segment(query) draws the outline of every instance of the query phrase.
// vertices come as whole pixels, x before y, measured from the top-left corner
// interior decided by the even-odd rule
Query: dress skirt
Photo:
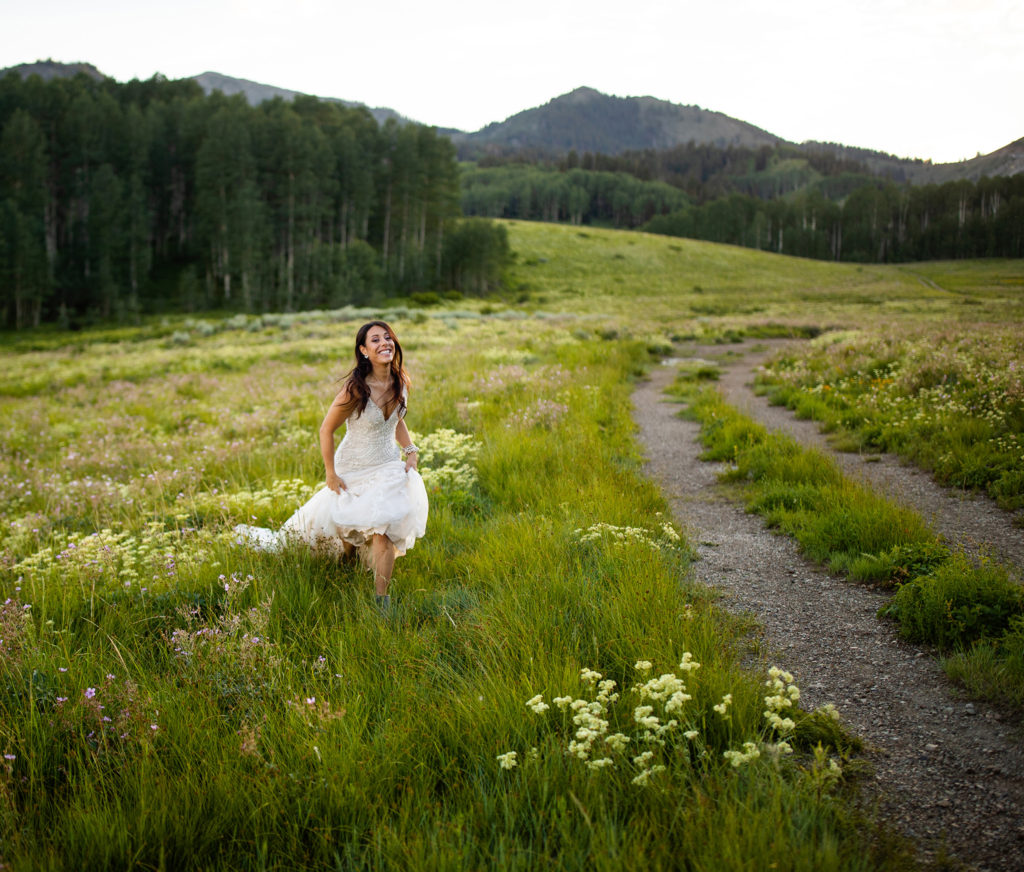
[[[405,470],[404,461],[394,460],[362,469],[346,471],[340,475],[346,487],[339,495],[324,486],[291,516],[278,531],[244,525],[235,528],[238,542],[264,550],[277,550],[289,541],[304,541],[312,546],[342,552],[344,543],[357,547],[368,546],[374,534],[384,534],[393,542],[397,555],[403,555],[425,532],[429,501],[421,476],[415,469]]]

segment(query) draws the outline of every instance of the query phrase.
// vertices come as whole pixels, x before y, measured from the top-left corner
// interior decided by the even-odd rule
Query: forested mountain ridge
[[[988,154],[957,162],[936,164],[919,158],[906,158],[855,146],[814,141],[797,144],[741,120],[697,106],[680,105],[651,97],[613,97],[584,86],[542,105],[516,114],[502,122],[491,123],[475,133],[456,133],[451,136],[461,159],[507,159],[519,155],[529,161],[558,159],[571,151],[613,156],[631,152],[670,150],[691,144],[722,149],[788,148],[817,155],[830,154],[840,161],[858,164],[873,174],[901,182],[932,184],[964,179],[976,181],[985,176],[1010,176],[1024,171],[1024,138]]]
[[[37,75],[44,81],[49,81],[54,78],[69,78],[82,73],[97,81],[108,78],[92,64],[84,62],[63,63],[49,59],[44,61],[40,60],[33,63],[24,63],[0,70],[0,79],[10,73],[16,73],[23,78],[27,78],[33,75]]]
[[[914,184],[936,184],[960,180],[978,181],[983,177],[1000,177],[1016,175],[1024,171],[1024,137],[990,153],[957,162],[939,163],[918,159],[901,158],[873,150],[832,143],[809,141],[802,144],[799,148],[810,151],[830,152],[840,159],[859,162],[872,172],[897,181],[904,181]]]
[[[785,140],[753,125],[698,106],[685,106],[647,96],[622,98],[607,95],[588,87],[580,87],[541,106],[522,111],[501,122],[495,122],[474,133],[452,135],[461,156],[515,150],[564,153],[570,150],[614,154],[629,150],[667,148],[690,141],[721,147],[775,145]]]
[[[251,105],[257,105],[265,101],[280,97],[289,103],[298,96],[308,96],[296,91],[234,77],[211,71],[208,71],[192,77],[200,86],[207,95],[219,91],[227,96],[242,94]],[[330,97],[319,97],[328,102],[336,102],[349,107],[365,107],[378,123],[382,124],[390,118],[401,124],[410,123],[410,119],[387,107],[369,107],[360,102]]]
[[[291,103],[297,96],[310,96],[297,91],[226,75],[211,70],[191,77],[202,89],[207,96],[218,90],[226,96],[243,95],[249,104],[254,106],[268,100],[279,98]],[[24,79],[37,74],[46,82],[54,78],[70,78],[81,72],[98,81],[109,78],[92,64],[82,62],[66,63],[48,60],[25,63],[0,70],[0,79],[11,73],[16,73]],[[318,97],[323,101],[338,103],[345,106],[366,108],[378,123],[382,124],[390,118],[401,124],[417,123],[388,107],[370,107],[361,102],[332,97]]]
[[[937,164],[918,158],[906,158],[856,146],[816,141],[795,144],[751,124],[716,111],[674,103],[652,97],[613,97],[588,87],[580,87],[541,106],[527,109],[472,133],[439,127],[437,131],[453,140],[461,159],[491,158],[555,161],[573,151],[613,156],[630,151],[663,151],[692,143],[718,148],[790,147],[818,154],[830,153],[840,160],[859,164],[873,174],[910,184],[931,184],[966,179],[974,182],[985,176],[1012,176],[1024,171],[1024,138],[989,153],[964,161]],[[228,96],[241,93],[252,106],[279,96],[290,103],[300,92],[208,71],[193,77],[207,95],[216,90]],[[0,78],[13,71],[24,77],[38,73],[45,81],[55,77],[70,77],[80,72],[98,80],[106,77],[89,63],[67,64],[49,60],[0,69]],[[361,102],[321,96],[319,100],[366,108],[380,124],[391,117],[399,123],[418,123],[387,107],[368,108]]]

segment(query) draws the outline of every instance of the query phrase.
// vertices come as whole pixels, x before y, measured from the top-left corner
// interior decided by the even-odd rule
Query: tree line
[[[642,229],[652,232],[727,243],[805,257],[858,262],[892,262],[940,259],[999,257],[1024,258],[1024,175],[910,187],[881,181],[859,186],[839,200],[830,199],[816,186],[790,197],[767,200],[737,193],[651,219]]]
[[[578,169],[597,172],[625,174],[645,182],[660,182],[685,192],[691,200],[701,203],[733,193],[744,193],[763,197],[780,196],[816,180],[841,176],[858,178],[862,183],[873,182],[877,177],[864,162],[840,155],[828,147],[813,149],[787,145],[769,146],[721,146],[691,142],[666,149],[631,150],[616,154],[571,150],[557,158],[531,150],[495,152],[481,158],[476,165],[481,169],[526,165],[557,169],[563,173]]]
[[[841,152],[780,146],[722,148],[693,142],[670,149],[634,151],[615,155],[571,151],[558,159],[538,157],[534,165],[517,162],[512,154],[491,154],[463,174],[462,208],[470,214],[595,223],[746,246],[812,258],[869,262],[1024,255],[1024,175],[911,186],[902,180],[873,173],[866,163]],[[601,195],[588,202],[581,190],[574,195],[588,207],[574,211],[569,204],[574,186],[592,191],[616,191],[614,199]],[[680,205],[670,205],[679,194],[686,198]]]
[[[0,81],[0,326],[29,327],[48,320],[131,318],[142,312],[218,308],[246,311],[291,310],[371,302],[383,294],[444,287],[479,291],[493,284],[494,265],[477,257],[465,261],[466,239],[487,237],[487,258],[508,257],[507,239],[500,228],[470,226],[459,221],[459,170],[450,141],[419,125],[377,124],[367,110],[307,97],[250,107],[242,97],[206,96],[192,80],[95,81],[84,75],[45,82],[12,74]]]
[[[510,165],[484,168],[463,168],[461,208],[466,215],[587,224],[598,224],[629,228],[637,227],[655,216],[678,210],[689,204],[690,198],[680,190],[662,182],[644,181],[624,172],[586,170],[576,167],[563,172],[549,166]]]

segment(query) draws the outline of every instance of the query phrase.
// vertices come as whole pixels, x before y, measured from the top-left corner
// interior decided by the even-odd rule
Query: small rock
[[[974,705],[971,703],[967,703],[964,707],[964,712],[968,715],[975,715],[976,711]]]
[[[933,751],[937,750],[939,746],[934,743],[929,743],[924,746],[926,751]]]

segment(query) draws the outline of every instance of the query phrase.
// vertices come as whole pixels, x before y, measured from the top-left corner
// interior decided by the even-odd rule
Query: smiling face
[[[370,327],[366,334],[364,342],[359,348],[360,353],[365,355],[369,362],[373,365],[389,366],[394,356],[395,349],[393,340],[388,329],[381,326],[375,325]]]

